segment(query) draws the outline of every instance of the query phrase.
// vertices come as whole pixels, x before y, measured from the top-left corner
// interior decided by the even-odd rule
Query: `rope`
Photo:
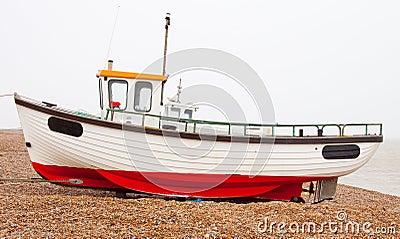
[[[36,183],[40,182],[59,183],[69,183],[78,185],[83,183],[83,181],[79,179],[75,179],[59,180],[50,180],[39,178],[23,179],[25,178],[0,178],[0,182],[5,182],[24,183]]]
[[[13,94],[2,94],[1,96],[0,94],[0,98],[3,97],[11,97],[15,95]]]

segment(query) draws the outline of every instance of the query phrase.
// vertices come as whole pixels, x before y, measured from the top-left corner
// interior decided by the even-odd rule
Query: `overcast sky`
[[[120,9],[109,58],[114,60],[116,69],[130,71],[140,71],[163,55],[164,13],[170,12],[172,17],[169,41],[169,52],[192,48],[211,48],[226,51],[246,61],[260,76],[266,84],[275,108],[276,121],[280,123],[329,123],[384,122],[384,136],[399,137],[400,133],[400,30],[400,1],[174,1],[34,1],[0,0],[0,44],[1,94],[16,92],[29,97],[56,103],[61,106],[76,109],[83,109],[95,113],[99,112],[96,72],[104,67],[118,5]],[[13,101],[9,98],[0,98],[1,115],[0,128],[11,128],[20,126]],[[166,87],[175,89],[176,85],[170,85]]]

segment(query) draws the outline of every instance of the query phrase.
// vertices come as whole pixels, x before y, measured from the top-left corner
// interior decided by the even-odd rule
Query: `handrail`
[[[345,129],[349,127],[360,126],[365,126],[365,131],[364,135],[369,135],[369,127],[374,126],[379,126],[379,135],[381,136],[383,132],[383,123],[360,123],[338,124],[331,124],[333,123],[325,124],[277,124],[250,123],[230,122],[225,122],[205,120],[199,120],[184,118],[178,118],[174,117],[151,114],[141,113],[116,109],[107,108],[106,120],[108,120],[109,113],[114,114],[114,112],[131,114],[141,116],[141,125],[145,127],[145,118],[147,117],[158,118],[158,126],[161,130],[161,121],[167,121],[172,122],[181,123],[185,124],[184,131],[188,133],[188,124],[193,124],[193,128],[192,132],[195,133],[198,125],[214,125],[227,126],[227,135],[232,135],[232,126],[239,126],[243,127],[243,135],[247,135],[247,130],[252,127],[260,127],[269,128],[271,131],[271,136],[277,136],[276,132],[276,128],[292,128],[292,136],[296,136],[296,129],[301,128],[315,128],[322,133],[326,127],[338,127],[338,136],[345,136]],[[322,134],[317,136],[323,136]],[[113,117],[110,118],[113,120]]]
[[[379,135],[382,135],[383,131],[383,127],[382,123],[369,123],[365,124],[359,123],[352,123],[350,124],[343,124],[342,127],[342,134],[341,134],[342,136],[346,134],[343,133],[345,132],[345,128],[349,126],[365,126],[365,135],[368,135],[368,127],[371,126],[379,126]]]

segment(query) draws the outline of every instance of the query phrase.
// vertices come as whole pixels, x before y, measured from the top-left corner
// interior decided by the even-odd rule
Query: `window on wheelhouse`
[[[102,78],[99,78],[99,97],[100,103],[100,107],[102,110],[104,106],[103,101],[103,91],[102,80],[103,82]]]
[[[180,108],[171,107],[170,114],[170,116],[176,118],[180,118]]]
[[[182,117],[183,118],[187,119],[191,119],[192,117],[193,111],[189,109],[186,109],[183,114]]]
[[[128,84],[125,80],[110,80],[109,83],[109,104],[111,108],[122,109],[126,109],[127,96]]]
[[[135,111],[144,112],[148,112],[151,110],[152,90],[152,83],[140,81],[135,84],[134,109]]]

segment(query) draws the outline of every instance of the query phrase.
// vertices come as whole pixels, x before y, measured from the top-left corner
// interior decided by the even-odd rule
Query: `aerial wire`
[[[115,19],[114,24],[112,31],[111,37],[110,38],[108,50],[106,59],[104,68],[106,68],[107,61],[109,58],[109,57],[111,50],[113,38],[117,22],[118,19],[120,6],[117,6],[117,10]]]

